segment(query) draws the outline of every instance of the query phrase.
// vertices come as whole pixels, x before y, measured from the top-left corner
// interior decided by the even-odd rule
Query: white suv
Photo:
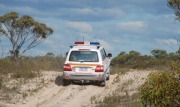
[[[75,42],[75,45],[71,46],[66,58],[64,66],[63,79],[63,85],[69,85],[70,83],[75,81],[79,81],[83,83],[88,82],[98,82],[100,86],[105,86],[106,82],[106,80],[109,80],[110,76],[110,57],[112,57],[112,55],[111,53],[107,54],[106,53],[105,49],[101,46],[99,42]]]

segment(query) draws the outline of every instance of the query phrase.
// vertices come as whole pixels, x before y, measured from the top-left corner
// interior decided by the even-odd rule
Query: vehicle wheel
[[[65,79],[63,79],[63,86],[67,86],[70,85],[70,81]]]
[[[103,81],[99,81],[99,86],[105,87],[106,83],[106,79],[105,77]]]
[[[110,78],[110,74],[108,73],[106,77],[106,80],[109,80]]]

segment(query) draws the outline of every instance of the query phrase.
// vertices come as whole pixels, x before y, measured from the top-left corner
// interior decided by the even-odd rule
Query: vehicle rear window
[[[95,51],[71,51],[70,58],[69,56],[69,61],[82,62],[98,62],[99,61],[97,52]]]

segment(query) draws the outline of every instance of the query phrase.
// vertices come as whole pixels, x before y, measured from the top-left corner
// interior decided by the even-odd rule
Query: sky
[[[167,50],[168,53],[177,51],[178,48],[177,39],[180,39],[180,23],[175,18],[174,11],[167,6],[167,0],[102,0],[0,0],[0,16],[13,11],[18,12],[20,16],[27,15],[32,16],[35,20],[45,24],[53,29],[54,33],[47,38],[43,43],[25,53],[25,55],[44,55],[50,51],[56,55],[64,55],[69,50],[69,46],[73,44],[76,41],[85,41],[97,41],[101,43],[101,45],[105,47],[107,53],[112,53],[114,57],[123,51],[128,52],[133,50],[139,52],[143,55],[149,55],[152,50],[157,49]],[[12,46],[8,40],[4,37],[0,37],[1,40],[0,45],[0,55],[4,55],[8,53]]]

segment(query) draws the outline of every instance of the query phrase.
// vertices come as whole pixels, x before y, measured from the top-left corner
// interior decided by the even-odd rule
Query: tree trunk
[[[13,60],[17,62],[19,58],[19,50],[17,49],[15,50],[11,50],[10,52],[12,56]]]

